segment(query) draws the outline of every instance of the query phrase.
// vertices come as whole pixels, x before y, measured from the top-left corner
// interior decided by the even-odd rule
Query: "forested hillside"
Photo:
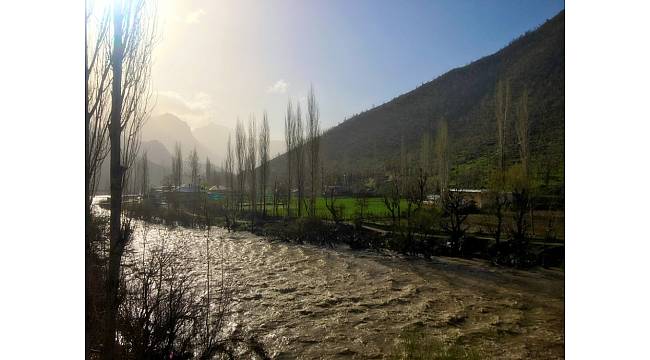
[[[495,89],[498,80],[507,79],[510,84],[511,98],[507,133],[507,161],[514,162],[518,159],[514,127],[515,105],[525,87],[528,91],[531,170],[538,181],[559,186],[563,185],[564,143],[564,89],[565,69],[564,10],[540,27],[521,36],[499,51],[462,67],[454,69],[406,94],[401,95],[386,103],[351,118],[326,132],[321,140],[324,168],[350,172],[375,171],[399,157],[402,138],[411,163],[419,156],[422,136],[427,133],[434,139],[440,120],[448,121],[451,158],[451,185],[478,187],[484,186],[490,166],[494,166],[496,149]],[[284,157],[279,157],[271,165],[278,175],[284,167]]]

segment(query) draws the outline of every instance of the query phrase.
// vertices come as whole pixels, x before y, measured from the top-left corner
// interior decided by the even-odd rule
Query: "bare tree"
[[[87,4],[85,22],[86,26],[85,45],[85,120],[86,148],[85,152],[86,170],[86,211],[89,215],[91,201],[96,191],[97,184],[100,177],[100,168],[109,152],[108,141],[108,132],[110,109],[111,70],[110,53],[111,49],[110,42],[110,27],[111,21],[109,8],[100,9],[95,3]],[[96,15],[96,11],[102,12]]]
[[[321,159],[320,166],[320,194],[324,194],[324,183],[324,173],[325,173],[324,169],[324,165],[322,160]]]
[[[195,147],[190,153],[187,160],[188,162],[190,179],[191,181],[191,186],[196,187],[198,186],[199,178],[199,162],[198,153]]]
[[[277,176],[274,181],[273,192],[272,197],[273,195],[272,203],[273,201],[273,216],[278,216],[278,204],[280,193],[280,187],[277,178]]]
[[[489,194],[491,201],[489,208],[489,211],[495,215],[497,221],[493,231],[497,247],[500,247],[500,242],[503,232],[504,219],[505,215],[505,211],[509,203],[507,195],[505,192],[506,189],[503,176],[498,171],[494,175],[489,178],[488,185],[490,190]]]
[[[441,199],[448,190],[449,182],[449,161],[448,138],[448,128],[446,120],[442,120],[439,125],[436,137],[436,150],[438,169],[438,174],[441,193]]]
[[[120,313],[120,335],[124,344],[122,356],[128,359],[198,358],[209,359],[225,357],[234,358],[235,350],[247,346],[256,351],[251,341],[243,338],[238,334],[227,335],[224,331],[232,305],[233,285],[231,280],[226,276],[222,258],[217,268],[213,269],[215,253],[209,246],[213,239],[207,230],[205,241],[206,260],[202,267],[207,270],[204,275],[202,271],[195,271],[203,259],[190,260],[186,255],[190,247],[198,244],[188,244],[186,239],[173,239],[167,230],[160,230],[156,240],[142,249],[141,261],[132,261],[132,265],[124,269],[126,281],[121,293],[124,300]]]
[[[387,188],[383,191],[382,198],[385,206],[391,216],[392,222],[394,228],[399,225],[401,212],[400,206],[401,198],[401,185],[402,179],[398,172],[394,172],[391,176],[387,185]]]
[[[402,177],[406,176],[407,170],[407,153],[404,139],[404,135],[402,134],[400,138],[400,152],[399,165],[398,172],[399,170],[399,175]]]
[[[508,114],[510,103],[510,89],[508,80],[500,80],[497,84],[495,92],[495,113],[497,133],[497,151],[498,161],[496,178],[491,180],[491,191],[493,200],[492,209],[497,218],[497,222],[495,232],[495,238],[497,246],[499,246],[502,232],[504,213],[507,203],[507,197],[505,193],[506,156],[505,149],[506,130],[508,125]]]
[[[124,184],[123,194],[126,193],[131,195],[139,193],[140,187],[141,177],[140,179],[141,162],[136,162],[130,171],[131,171],[131,176],[129,176],[129,181]]]
[[[517,138],[519,145],[519,150],[521,165],[521,173],[518,180],[513,188],[513,204],[515,208],[515,227],[514,236],[522,252],[527,242],[527,233],[528,225],[525,219],[525,214],[530,213],[531,223],[532,226],[533,212],[531,202],[531,190],[529,175],[529,150],[528,145],[529,137],[528,88],[524,88],[517,107],[516,128]]]
[[[210,321],[211,305],[210,277],[211,275],[211,257],[210,244],[211,238],[210,234],[211,224],[210,213],[206,198],[204,198],[204,214],[206,226],[206,237],[205,241],[206,247],[206,285],[205,328],[204,343],[205,349],[210,349],[212,346],[212,338],[210,335],[211,331],[210,330],[211,325]],[[205,173],[209,174],[209,170]],[[209,158],[206,163],[209,163]]]
[[[251,230],[253,227],[255,219],[257,198],[256,193],[256,182],[257,152],[256,120],[253,114],[249,118],[249,123],[246,158],[247,170],[249,173],[249,194],[250,200],[251,222]]]
[[[298,193],[298,217],[302,217],[302,211],[304,199],[305,171],[304,151],[305,145],[302,117],[300,103],[298,102],[296,106],[295,121],[294,131],[293,135],[294,153],[296,168],[296,182]]]
[[[313,86],[310,89],[307,99],[307,114],[308,136],[307,141],[309,145],[310,182],[310,216],[315,217],[316,213],[316,202],[318,183],[319,152],[320,148],[320,135],[319,110],[314,91]]]
[[[527,246],[529,224],[526,218],[530,209],[530,186],[528,177],[522,164],[518,164],[508,169],[507,179],[509,183],[509,187],[512,192],[512,208],[514,215],[514,228],[510,231],[513,238],[516,250],[520,256],[524,254]]]
[[[528,146],[529,134],[528,98],[528,90],[524,88],[518,105],[517,106],[517,113],[516,130],[519,148],[520,159],[525,177],[529,175],[529,150]]]
[[[414,196],[415,203],[418,209],[421,208],[426,198],[428,190],[428,183],[429,175],[426,170],[421,167],[419,167],[417,173],[413,182],[415,191]]]
[[[234,164],[232,144],[231,140],[231,136],[229,134],[228,138],[227,145],[226,157],[224,166],[227,184],[229,188],[229,195],[227,201],[227,207],[231,207],[234,202],[233,193],[234,195]]]
[[[108,154],[108,136],[110,89],[110,72],[111,68],[110,57],[110,14],[109,9],[96,9],[95,3],[86,3],[85,18],[85,225],[85,289],[86,313],[85,323],[86,331],[85,352],[88,359],[90,346],[89,334],[92,324],[90,310],[91,297],[90,292],[92,287],[90,258],[91,254],[91,236],[89,232],[91,227],[91,205],[103,162]],[[100,15],[94,12],[101,11]]]
[[[121,215],[122,195],[122,180],[123,168],[120,163],[121,139],[121,119],[122,99],[121,95],[122,75],[122,66],[124,56],[123,41],[123,16],[120,4],[115,4],[113,14],[114,37],[111,60],[113,73],[111,119],[109,134],[111,143],[110,176],[111,200],[110,231],[109,266],[107,284],[107,294],[106,298],[107,304],[105,319],[104,358],[112,360],[114,357],[116,320],[118,304],[117,299],[117,294],[119,278],[119,270],[121,258],[126,240],[122,231]]]
[[[212,185],[214,181],[214,175],[211,162],[210,161],[209,157],[206,157],[205,168],[205,180],[208,185]]]
[[[182,184],[183,165],[183,161],[181,145],[179,142],[175,142],[174,152],[172,156],[172,177],[173,183],[176,187],[180,187]]]
[[[417,208],[421,207],[429,191],[430,185],[428,181],[431,176],[432,170],[432,163],[431,159],[432,147],[432,141],[429,132],[426,132],[422,135],[420,147],[420,166],[418,170],[416,182],[418,192],[417,203]]]
[[[295,123],[292,103],[289,99],[287,106],[287,111],[285,119],[285,141],[286,147],[287,167],[287,171],[286,175],[287,179],[287,209],[286,214],[289,219],[291,216],[291,202],[292,180],[292,170],[294,142]]]
[[[106,292],[107,309],[105,315],[105,328],[103,354],[104,359],[114,359],[118,302],[118,290],[121,261],[125,246],[131,232],[129,221],[122,223],[122,196],[123,186],[127,181],[130,168],[137,156],[140,140],[140,130],[149,113],[148,101],[150,93],[149,81],[150,75],[152,46],[154,46],[155,16],[149,13],[149,8],[145,0],[127,1],[116,1],[113,5],[113,38],[110,56],[112,75],[111,103],[109,133],[110,145],[110,183],[111,193],[110,210],[110,242]]]
[[[390,213],[393,221],[393,227],[398,227],[401,223],[402,212],[401,199],[405,190],[407,167],[407,156],[403,133],[400,138],[400,149],[399,160],[396,166],[387,166],[391,168],[391,172],[388,186],[383,195],[383,200],[386,207]]]
[[[431,176],[433,168],[432,167],[433,163],[432,159],[433,147],[433,143],[429,131],[425,131],[421,138],[420,145],[420,167],[427,176]]]
[[[227,188],[225,212],[226,222],[226,226],[230,232],[232,227],[231,225],[231,216],[234,217],[235,211],[235,194],[234,189],[235,189],[234,166],[234,159],[232,143],[231,139],[231,135],[229,133],[227,144],[226,153],[226,157],[224,161],[224,169],[225,181]],[[233,218],[232,223],[233,225],[235,219]]]
[[[246,163],[245,164],[246,152],[246,132],[243,125],[239,119],[237,119],[237,122],[235,134],[235,152],[237,163],[238,192],[239,211],[243,211],[243,199],[245,183]]]
[[[175,142],[174,149],[172,154],[171,175],[170,183],[174,188],[175,191],[179,191],[182,184],[183,178],[183,157],[181,145],[179,142]],[[178,211],[180,211],[179,202],[181,197],[176,193],[168,194],[167,199],[172,206],[174,208]]]
[[[413,230],[414,232],[413,219],[414,207],[419,210],[422,205],[427,179],[422,168],[416,169],[409,169],[403,178],[403,188],[402,192],[406,201],[406,213],[404,217],[406,220],[406,227],[400,226],[400,232],[405,241],[405,250],[410,251],[413,244]]]
[[[365,218],[368,214],[367,210],[368,208],[368,202],[369,194],[365,191],[360,191],[355,194],[355,201],[356,207],[355,222],[358,226],[362,225]]]
[[[192,208],[191,226],[193,227],[195,224],[197,214],[197,210],[199,199],[199,192],[200,188],[199,181],[199,161],[198,154],[195,147],[190,153],[187,160],[189,169],[190,185],[191,189],[190,198],[190,204]]]
[[[142,154],[141,161],[141,194],[146,197],[149,191],[149,172],[148,155],[146,151]]]
[[[508,123],[508,113],[510,105],[510,88],[508,80],[499,80],[497,84],[495,92],[495,114],[497,130],[498,167],[502,176],[505,176],[505,147],[506,131]]]
[[[126,15],[124,25],[124,49],[122,86],[121,133],[121,162],[125,169],[122,175],[124,183],[127,183],[140,149],[141,130],[149,116],[152,108],[150,83],[153,48],[155,44],[156,21],[154,3],[146,0],[125,1],[124,7]]]
[[[266,216],[266,192],[268,183],[269,171],[269,131],[268,116],[266,111],[264,111],[262,124],[260,134],[259,143],[260,171],[260,195],[262,203],[262,216]]]
[[[328,196],[325,197],[325,205],[332,217],[336,224],[339,224],[342,220],[342,210],[340,206],[338,208],[336,205],[336,197],[334,192],[334,188],[331,188],[329,192]]]
[[[459,253],[461,249],[461,244],[460,242],[468,228],[465,224],[465,221],[469,214],[469,203],[465,201],[463,195],[458,191],[446,191],[442,197],[443,211],[443,220],[441,225],[444,231],[448,233],[450,237],[450,243],[451,251],[455,254]]]

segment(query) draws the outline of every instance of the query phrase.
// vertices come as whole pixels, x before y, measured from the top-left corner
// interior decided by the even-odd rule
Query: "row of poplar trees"
[[[285,174],[287,189],[286,213],[287,217],[292,217],[292,204],[291,195],[295,186],[297,193],[297,216],[302,217],[304,208],[308,215],[312,217],[316,217],[316,200],[318,196],[319,188],[318,183],[320,159],[320,114],[313,87],[309,91],[307,98],[306,124],[303,124],[302,113],[300,103],[296,103],[295,110],[292,102],[288,101],[285,122],[285,136],[287,169]],[[308,173],[306,173],[305,162],[309,164]],[[305,181],[309,181],[308,188]],[[310,191],[307,195],[306,188]]]
[[[226,156],[223,167],[225,171],[226,181],[231,190],[227,202],[229,209],[244,212],[247,202],[249,212],[254,217],[260,210],[263,215],[267,214],[267,195],[269,187],[270,173],[269,130],[268,115],[264,111],[259,134],[257,136],[257,123],[254,115],[249,116],[247,130],[244,123],[238,119],[235,131],[234,145],[230,135],[228,139]],[[290,100],[287,106],[287,113],[285,119],[285,136],[287,163],[287,170],[285,175],[287,192],[286,211],[287,216],[291,216],[291,193],[295,185],[298,194],[297,209],[298,217],[303,215],[303,207],[310,216],[315,216],[318,191],[320,136],[320,118],[318,105],[312,85],[307,96],[307,115],[304,124],[300,103],[296,103],[294,111],[294,103]],[[277,180],[273,191],[278,192]],[[307,161],[309,168],[304,165]],[[309,195],[305,192],[309,188]]]
[[[229,135],[226,150],[226,156],[223,166],[226,179],[230,192],[226,202],[229,210],[243,213],[247,208],[253,220],[260,211],[264,217],[267,213],[267,196],[269,188],[270,174],[269,127],[268,114],[264,111],[258,136],[256,117],[250,114],[247,126],[237,118],[234,143]],[[285,136],[287,163],[286,183],[287,191],[286,214],[291,217],[291,191],[295,185],[298,191],[298,216],[302,215],[303,207],[308,214],[315,216],[318,191],[320,136],[320,117],[313,85],[307,97],[307,105],[306,124],[303,123],[300,103],[296,103],[294,111],[293,101],[288,102],[285,123]],[[309,202],[305,192],[307,179],[309,182]],[[273,193],[278,193],[278,183],[276,179]],[[305,167],[306,160],[310,165],[307,173]]]
[[[227,206],[232,210],[243,212],[246,203],[248,200],[250,213],[253,217],[258,211],[258,204],[261,205],[261,213],[266,215],[266,196],[269,179],[269,168],[270,154],[269,150],[270,134],[268,115],[264,110],[258,136],[257,127],[257,121],[254,115],[250,115],[247,126],[247,131],[243,122],[238,118],[235,131],[235,142],[233,147],[232,139],[229,135],[226,151],[226,156],[223,166],[227,183],[231,193],[227,199]],[[258,190],[258,172],[259,174],[259,193]]]

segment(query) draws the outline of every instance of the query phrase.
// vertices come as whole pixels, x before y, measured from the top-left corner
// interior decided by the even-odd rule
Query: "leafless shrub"
[[[461,241],[468,228],[465,222],[469,214],[469,210],[470,206],[461,193],[457,191],[448,191],[442,196],[443,218],[441,226],[444,231],[450,236],[450,247],[453,254],[459,254],[460,252]]]
[[[206,233],[206,250],[202,257],[205,262],[192,256],[191,244],[177,237],[170,236],[167,229],[158,229],[158,239],[148,244],[147,237],[150,232],[146,224],[140,228],[142,243],[139,251],[125,267],[120,294],[120,306],[118,328],[121,350],[123,358],[200,358],[205,359],[214,358],[221,354],[235,353],[236,347],[249,340],[238,334],[228,334],[224,329],[231,309],[233,292],[230,278],[226,274],[223,257],[218,257],[217,277],[212,275],[215,259],[209,245],[212,240],[208,229]]]
[[[326,196],[325,201],[326,207],[330,213],[334,221],[338,224],[342,221],[342,217],[343,209],[341,206],[336,207],[336,197],[334,193],[334,189],[330,189],[328,196]]]

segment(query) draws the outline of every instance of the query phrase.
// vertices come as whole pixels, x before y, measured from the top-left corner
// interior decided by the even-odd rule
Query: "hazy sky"
[[[353,114],[384,102],[448,71],[496,51],[521,34],[541,24],[564,8],[564,1],[330,1],[267,1],[163,0],[158,5],[160,37],[154,56],[153,86],[157,96],[157,106],[153,113],[173,112],[196,128],[210,121],[233,128],[237,116],[245,120],[253,112],[259,120],[264,109],[268,110],[273,138],[280,139],[283,133],[284,112],[289,98],[304,101],[310,82],[314,85],[320,106],[322,127],[331,127]]]

